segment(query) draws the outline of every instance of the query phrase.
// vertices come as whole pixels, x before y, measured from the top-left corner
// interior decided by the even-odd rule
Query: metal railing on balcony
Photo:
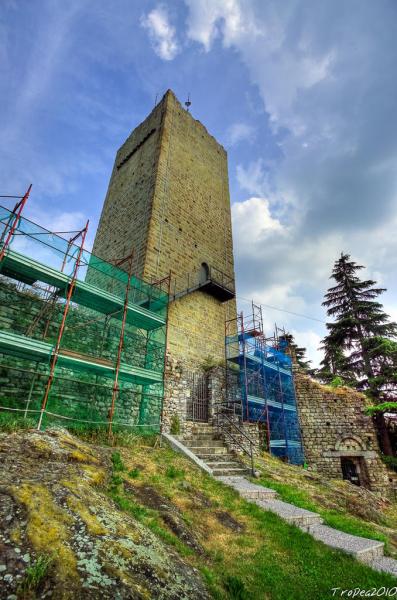
[[[180,276],[172,278],[171,282],[170,297],[171,301],[182,297],[197,290],[203,291],[217,298],[223,303],[235,297],[235,284],[234,277],[211,265],[205,265],[205,268],[198,269]]]

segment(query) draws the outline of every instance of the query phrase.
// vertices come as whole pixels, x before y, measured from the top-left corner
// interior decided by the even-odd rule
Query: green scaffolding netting
[[[48,397],[43,423],[89,422],[93,424],[107,424],[113,399],[115,398],[113,422],[116,426],[159,428],[162,405],[168,295],[167,281],[152,285],[86,251],[80,252],[77,239],[71,241],[21,217],[0,267],[0,405],[25,416],[37,416],[41,408],[60,329],[64,325],[54,377]],[[0,206],[0,250],[15,217],[11,212]],[[74,272],[76,276],[71,303],[64,319],[66,301]],[[122,342],[117,388],[114,394],[115,377],[120,338]]]

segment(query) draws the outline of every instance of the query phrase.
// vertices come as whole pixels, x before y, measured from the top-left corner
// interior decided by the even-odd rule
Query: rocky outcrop
[[[1,484],[0,489],[0,578],[1,598],[26,598],[93,599],[156,598],[169,599],[190,598],[199,599],[208,597],[206,589],[197,571],[183,562],[172,549],[168,548],[146,527],[117,507],[106,492],[106,485],[110,470],[110,449],[89,446],[62,430],[52,430],[42,433],[32,430],[0,435]],[[33,586],[28,585],[34,578],[36,572],[38,582]],[[45,577],[38,578],[45,565]]]

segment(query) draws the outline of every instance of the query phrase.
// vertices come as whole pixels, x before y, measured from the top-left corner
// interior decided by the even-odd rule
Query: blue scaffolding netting
[[[288,344],[285,334],[281,334],[277,328],[273,337],[267,339],[264,334],[261,308],[253,305],[252,315],[246,317],[241,313],[237,318],[227,323],[226,332],[226,349],[227,381],[229,382],[228,397],[229,403],[232,395],[244,422],[260,423],[265,433],[267,450],[273,455],[292,464],[300,465],[304,463],[304,459],[293,377],[292,360],[288,353]],[[237,384],[237,388],[231,389],[230,382],[234,380]]]

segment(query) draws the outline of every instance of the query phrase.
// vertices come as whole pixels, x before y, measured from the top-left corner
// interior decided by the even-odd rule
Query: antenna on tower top
[[[190,92],[188,95],[187,101],[185,101],[186,110],[189,112],[189,108],[191,105],[192,104],[190,100]]]

